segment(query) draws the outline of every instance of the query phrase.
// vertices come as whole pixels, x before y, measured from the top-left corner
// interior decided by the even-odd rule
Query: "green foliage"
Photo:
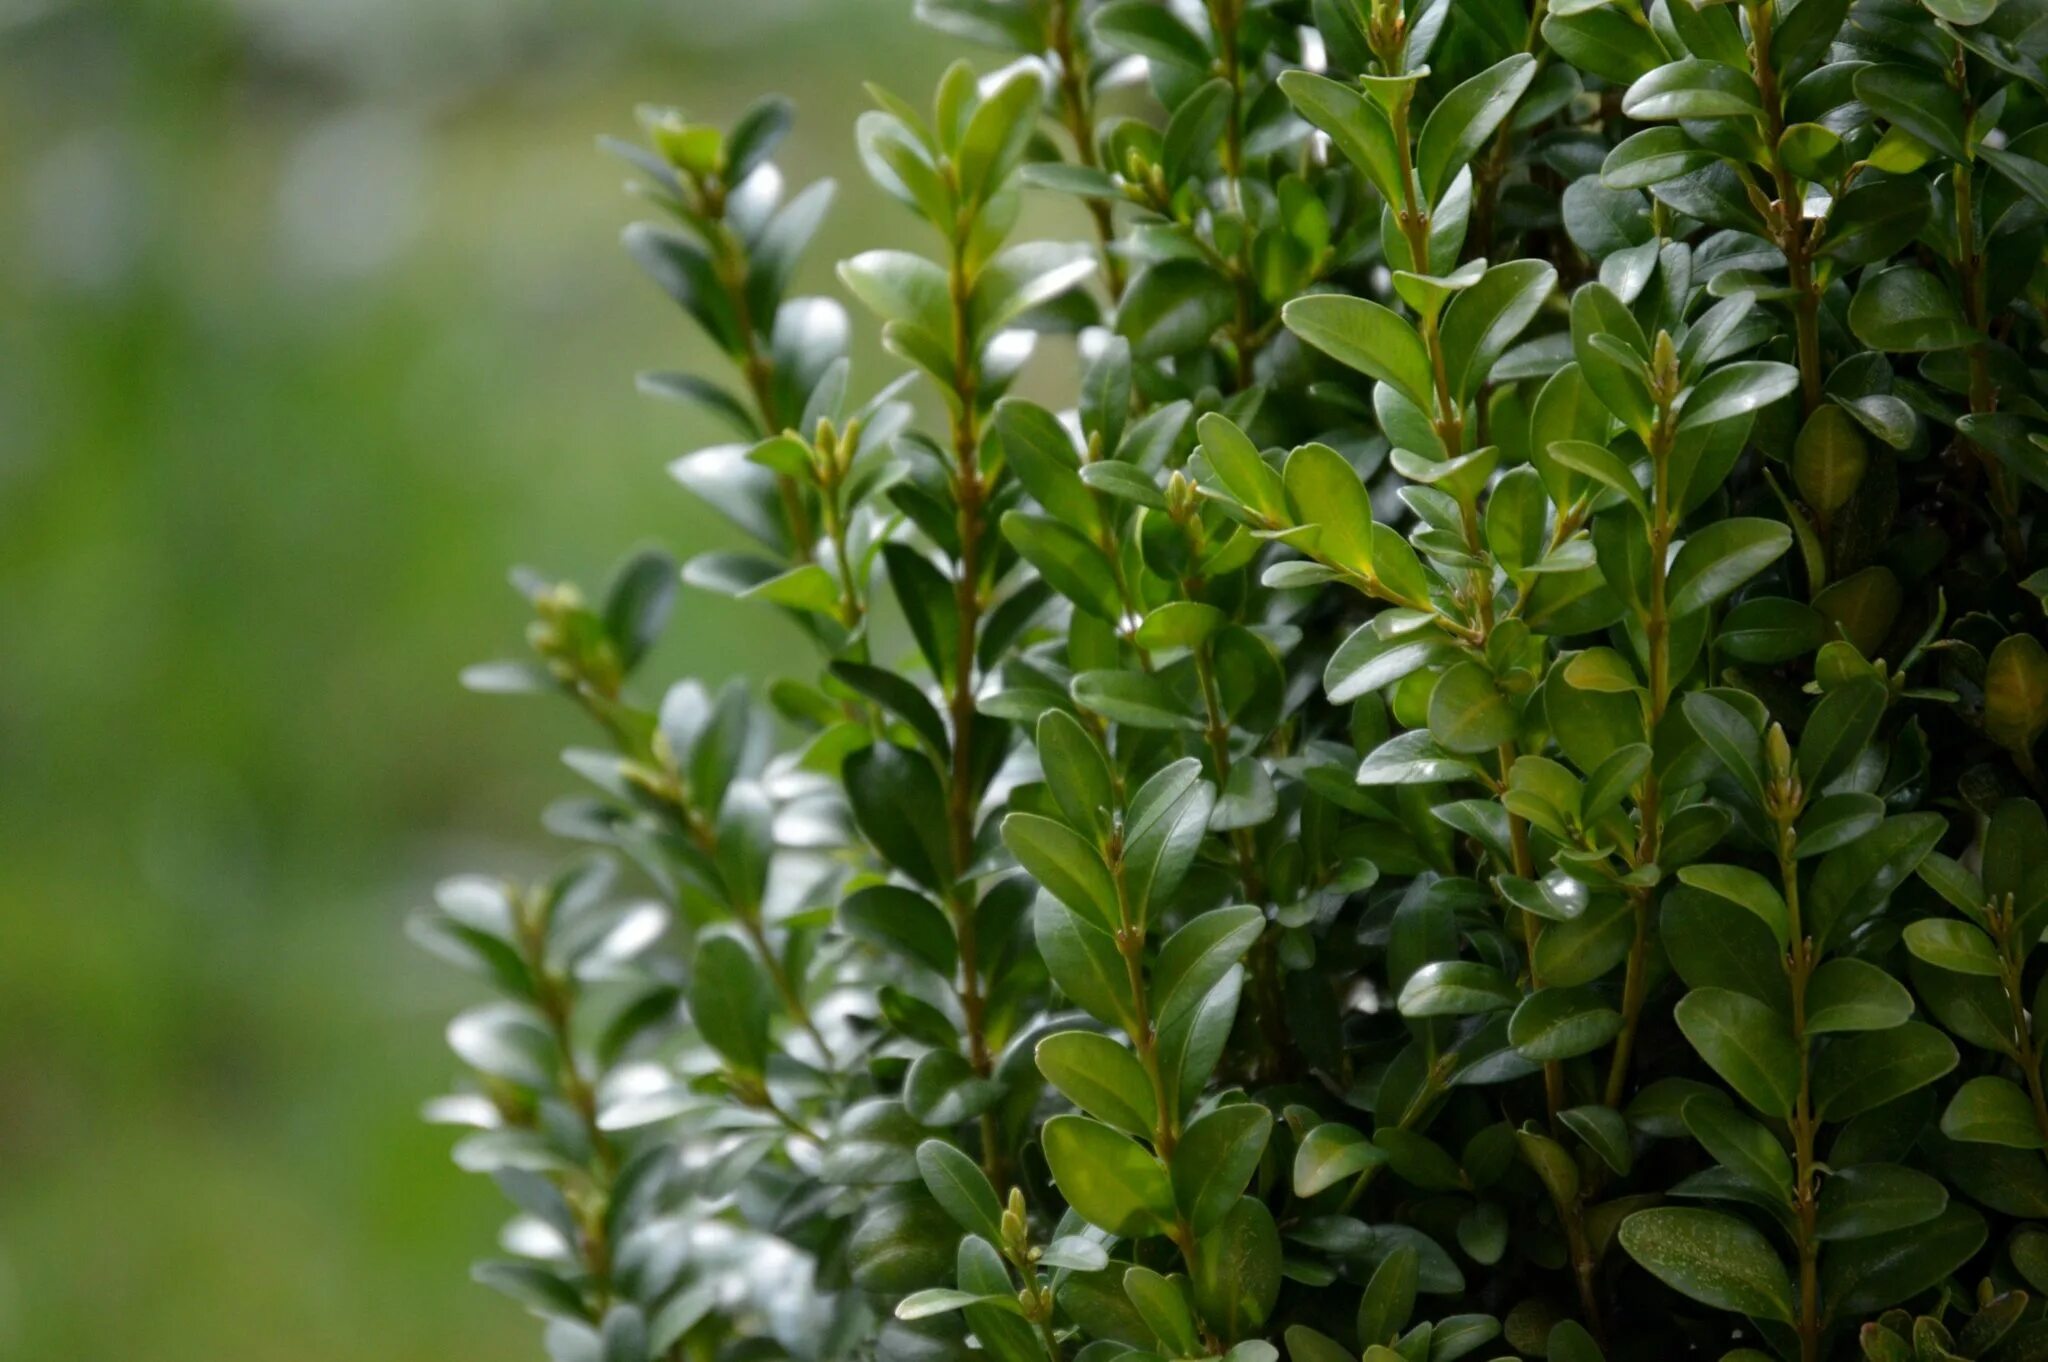
[[[688,680],[645,700],[634,670],[675,602],[666,559],[634,557],[593,605],[572,588],[528,580],[535,661],[474,672],[482,687],[565,691],[613,744],[569,759],[597,794],[553,810],[550,826],[634,866],[657,905],[611,907],[594,868],[531,890],[458,882],[421,931],[504,993],[450,1033],[483,1098],[459,1160],[498,1175],[524,1214],[490,1280],[545,1316],[555,1358],[1160,1358],[1448,1360],[1491,1345],[1554,1358],[1940,1356],[2036,1357],[2048,1325],[2015,1284],[2048,1286],[2048,1110],[2032,948],[2048,924],[2048,823],[2029,798],[2048,697],[2030,486],[2047,486],[2042,341],[2047,21],[2039,4],[1864,2],[1396,5],[925,0],[923,17],[1014,58],[989,77],[957,64],[924,106],[879,89],[855,136],[866,170],[928,231],[838,270],[911,378],[856,401],[837,304],[782,296],[825,193],[779,198],[765,161],[789,116],[770,102],[726,132],[657,112],[636,162],[677,225],[628,233],[636,257],[734,361],[746,396],[697,377],[650,381],[729,415],[743,442],[685,457],[675,473],[759,544],[691,559],[681,581],[768,602],[806,622],[821,655],[810,677],[713,697]],[[1079,197],[1094,220],[1091,246],[1012,240],[1027,190]],[[1082,359],[1071,411],[1010,392],[1037,347],[1067,335]],[[1940,1321],[1966,1271],[1999,1283],[1956,1334]]]

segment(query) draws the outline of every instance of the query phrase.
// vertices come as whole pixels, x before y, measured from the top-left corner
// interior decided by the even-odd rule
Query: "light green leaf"
[[[1222,413],[1205,413],[1196,424],[1204,456],[1231,496],[1273,525],[1291,523],[1282,478],[1262,457],[1256,445]]]
[[[884,320],[914,328],[950,355],[951,305],[946,273],[938,264],[912,253],[894,250],[870,250],[840,263],[839,276],[856,298]]]
[[[1283,474],[1285,497],[1294,524],[1315,526],[1310,542],[1317,557],[1361,575],[1372,574],[1373,520],[1370,499],[1356,468],[1332,447],[1318,442],[1298,446],[1289,456]]]

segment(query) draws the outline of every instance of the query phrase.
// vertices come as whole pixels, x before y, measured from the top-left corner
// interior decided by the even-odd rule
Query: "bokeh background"
[[[833,290],[832,261],[908,234],[908,218],[863,183],[850,143],[864,75],[920,98],[959,46],[910,22],[908,0],[0,0],[0,1359],[453,1362],[538,1356],[532,1322],[465,1276],[502,1219],[495,1190],[448,1163],[449,1133],[420,1125],[416,1108],[452,1075],[439,1030],[471,990],[404,940],[401,922],[436,877],[462,869],[528,870],[548,853],[537,810],[572,783],[554,753],[583,734],[562,706],[466,696],[454,682],[462,663],[516,650],[525,610],[503,578],[515,561],[592,582],[636,540],[682,550],[723,537],[662,469],[711,434],[694,414],[635,396],[633,371],[707,361],[681,313],[633,270],[616,237],[639,210],[594,135],[633,134],[636,101],[671,102],[724,123],[769,88],[799,98],[798,129],[780,157],[793,182],[836,172],[843,196],[798,286]],[[753,610],[691,593],[658,666],[717,677],[805,664],[796,639]],[[878,381],[884,364],[861,347],[855,380]]]

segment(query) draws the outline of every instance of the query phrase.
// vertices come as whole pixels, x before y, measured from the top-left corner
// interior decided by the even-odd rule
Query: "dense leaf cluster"
[[[554,1359],[1435,1362],[1483,1358],[2048,1358],[2048,998],[2048,829],[2034,747],[2048,721],[2047,586],[2048,0],[921,0],[922,19],[1002,54],[993,72],[956,64],[926,104],[879,89],[854,133],[864,171],[904,208],[908,242],[841,262],[837,278],[908,372],[876,389],[849,373],[847,307],[787,290],[833,187],[787,192],[770,158],[791,111],[771,99],[726,130],[657,109],[626,156],[659,219],[628,231],[630,252],[732,362],[730,375],[648,374],[642,387],[711,410],[735,435],[672,469],[746,536],[745,550],[632,557],[599,595],[525,575],[531,657],[472,670],[477,689],[558,693],[590,714],[607,745],[567,756],[592,791],[549,810],[549,829],[598,850],[545,884],[451,881],[417,930],[499,992],[449,1030],[472,1081],[435,1111],[469,1126],[456,1160],[495,1177],[520,1210],[481,1276],[542,1315]],[[684,583],[779,609],[816,642],[816,668],[760,686],[654,685],[639,673]],[[1079,243],[1016,239],[1030,195],[1078,202]],[[1051,405],[1011,393],[1031,365],[1079,380]]]

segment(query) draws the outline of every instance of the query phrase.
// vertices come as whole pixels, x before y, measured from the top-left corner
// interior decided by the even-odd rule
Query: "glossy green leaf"
[[[2003,964],[1997,947],[1981,929],[1957,920],[1928,918],[1909,923],[1904,930],[1904,940],[1909,950],[1918,958],[1939,968],[1961,974],[1995,978],[2003,973]]]
[[[1940,1126],[1944,1136],[1961,1143],[1995,1145],[2020,1149],[2041,1149],[2048,1146],[2048,1118],[2038,1115],[2026,1092],[2011,1080],[1994,1075],[1984,1075],[1969,1080],[1958,1089],[1942,1115]]]
[[[1429,355],[1412,325],[1389,310],[1365,299],[1333,294],[1316,294],[1289,302],[1283,310],[1286,327],[1307,344],[1365,375],[1392,385],[1424,410],[1436,405]]]
[[[1823,1241],[1861,1239],[1926,1223],[1941,1215],[1948,1203],[1948,1192],[1937,1179],[1916,1170],[1889,1164],[1874,1163],[1833,1170],[1821,1183],[1816,1231]]]
[[[1386,1161],[1386,1152],[1356,1130],[1339,1123],[1329,1122],[1316,1126],[1303,1137],[1297,1148],[1292,1170],[1292,1183],[1295,1196],[1311,1197]]]
[[[1923,1023],[1910,1021],[1890,1030],[1862,1032],[1833,1038],[1820,1051],[1813,1068],[1813,1097],[1817,1112],[1829,1121],[1846,1120],[1935,1081],[1954,1068],[1959,1058],[1953,1043],[1941,1032]]]
[[[1689,58],[1661,66],[1632,83],[1623,98],[1621,110],[1631,118],[1646,121],[1666,119],[1705,119],[1760,116],[1763,102],[1749,73],[1713,60]]]
[[[1424,204],[1435,206],[1452,178],[1488,142],[1536,77],[1537,61],[1524,52],[1509,57],[1452,89],[1438,102],[1423,125],[1415,148],[1415,164]]]
[[[1684,542],[1672,566],[1667,587],[1669,613],[1674,620],[1716,603],[1780,558],[1792,543],[1791,529],[1778,521],[1750,518],[1729,518],[1703,526]]]
[[[1173,1224],[1176,1212],[1172,1186],[1166,1169],[1138,1143],[1110,1127],[1081,1116],[1059,1115],[1047,1120],[1042,1131],[1044,1153],[1055,1183],[1069,1204],[1083,1219],[1110,1233],[1131,1236],[1161,1233]]]
[[[1822,1258],[1821,1290],[1834,1310],[1863,1316],[1896,1305],[1935,1285],[1971,1259],[1983,1245],[1988,1231],[1981,1216],[1974,1210],[1953,1202],[1934,1219],[1903,1229],[1835,1245]]]
[[[1936,277],[1912,265],[1900,265],[1862,279],[1847,309],[1849,325],[1858,340],[1874,349],[1905,352],[1941,351],[1967,345],[1975,338],[1952,291]]]
[[[1005,818],[1002,829],[1003,842],[1027,873],[1045,890],[1103,930],[1114,933],[1124,925],[1124,911],[1114,878],[1096,848],[1086,839],[1055,820],[1031,814],[1014,813]]]
[[[1409,977],[1402,987],[1397,1004],[1402,1016],[1414,1018],[1467,1015],[1513,1007],[1521,997],[1510,981],[1490,966],[1468,961],[1438,961],[1426,965]]]
[[[1470,287],[1457,292],[1442,315],[1441,332],[1449,390],[1460,406],[1471,399],[1486,382],[1497,360],[1531,323],[1556,285],[1556,269],[1544,261],[1522,260],[1492,266]]]
[[[1266,1147],[1272,1126],[1272,1114],[1254,1102],[1224,1103],[1196,1119],[1187,1128],[1171,1159],[1171,1178],[1177,1205],[1196,1235],[1204,1235],[1219,1225],[1244,1191]]]
[[[1363,173],[1386,201],[1399,202],[1402,196],[1400,150],[1386,111],[1360,91],[1320,75],[1297,70],[1282,73],[1278,85],[1298,113],[1307,121],[1328,135],[1336,148]]]
[[[1696,988],[1676,1005],[1675,1015],[1682,1032],[1708,1065],[1757,1110],[1768,1116],[1784,1117],[1790,1115],[1799,1084],[1800,1060],[1785,1018],[1753,998],[1722,988]]]
[[[1569,988],[1549,987],[1532,992],[1517,1005],[1508,1025],[1508,1042],[1526,1059],[1538,1062],[1551,1062],[1593,1052],[1611,1041],[1622,1029],[1623,1019],[1607,998],[1584,985]]]
[[[919,1144],[917,1152],[918,1168],[926,1186],[934,1198],[963,1229],[995,1242],[1002,1241],[1002,1209],[994,1189],[975,1161],[944,1140],[932,1139]]]
[[[1128,1049],[1098,1032],[1061,1031],[1040,1040],[1034,1051],[1036,1066],[1054,1088],[1083,1111],[1125,1133],[1149,1139],[1158,1126],[1157,1106],[1148,1076],[1141,1063]]]
[[[1850,956],[1826,961],[1811,975],[1806,992],[1806,1030],[1811,1035],[1833,1032],[1890,1030],[1910,1020],[1914,1007],[1912,996],[1902,984],[1874,964]]]
[[[1513,702],[1499,690],[1490,672],[1480,663],[1466,660],[1451,667],[1436,683],[1429,702],[1428,721],[1431,735],[1448,751],[1462,753],[1486,753],[1513,739],[1520,723]]]
[[[1691,1208],[1669,1207],[1636,1212],[1621,1223],[1620,1243],[1635,1260],[1674,1289],[1708,1306],[1787,1324],[1794,1320],[1794,1295],[1786,1269],[1766,1239],[1745,1222],[1719,1212]]]

